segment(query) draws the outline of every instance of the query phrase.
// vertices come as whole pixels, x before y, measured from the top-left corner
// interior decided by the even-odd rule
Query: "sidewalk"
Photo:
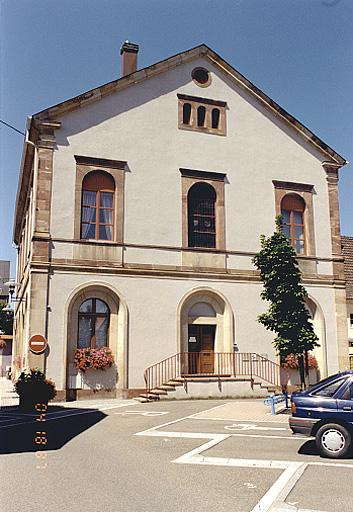
[[[17,394],[15,393],[14,388],[12,381],[7,379],[4,377],[0,377],[0,409],[1,407],[10,406],[15,406],[19,405],[19,398]]]
[[[194,418],[215,420],[240,421],[252,421],[265,422],[288,423],[288,414],[283,403],[276,406],[276,414],[271,416],[271,407],[264,404],[264,399],[253,400],[239,399],[224,404],[204,412],[193,415]]]

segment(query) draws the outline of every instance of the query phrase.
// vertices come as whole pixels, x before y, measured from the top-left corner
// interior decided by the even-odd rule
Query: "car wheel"
[[[319,428],[316,434],[316,444],[319,450],[322,455],[331,458],[339,458],[345,456],[351,448],[352,437],[350,431],[346,428],[338,424],[326,424]]]

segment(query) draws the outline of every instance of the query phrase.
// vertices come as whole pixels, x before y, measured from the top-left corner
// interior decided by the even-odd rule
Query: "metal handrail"
[[[144,379],[147,392],[165,385],[170,381],[177,379],[184,379],[194,377],[217,377],[219,381],[224,377],[232,377],[239,376],[249,378],[253,381],[257,377],[276,387],[286,386],[288,381],[288,371],[276,363],[256,353],[250,352],[251,353],[237,352],[226,353],[207,351],[201,352],[186,352],[178,353],[148,367],[144,372]]]

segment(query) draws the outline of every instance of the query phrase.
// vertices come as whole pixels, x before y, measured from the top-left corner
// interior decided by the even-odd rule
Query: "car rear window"
[[[313,392],[309,393],[316,396],[327,397],[332,397],[341,386],[347,379],[347,377],[346,377],[334,381],[321,387]]]

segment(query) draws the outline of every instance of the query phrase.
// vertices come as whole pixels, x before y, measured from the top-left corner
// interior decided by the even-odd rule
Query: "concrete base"
[[[169,391],[167,395],[161,395],[160,400],[181,399],[234,398],[267,398],[271,393],[267,389],[255,384],[252,389],[251,381],[227,380],[222,380],[219,384],[218,380],[200,380],[195,379],[186,381],[186,386],[180,386],[176,387],[175,391]]]

